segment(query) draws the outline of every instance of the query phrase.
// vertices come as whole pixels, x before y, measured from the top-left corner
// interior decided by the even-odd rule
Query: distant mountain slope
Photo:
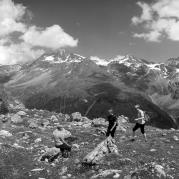
[[[113,59],[98,61],[76,54],[68,53],[61,51],[57,53],[48,53],[43,55],[38,59],[30,63],[22,65],[19,69],[14,70],[3,73],[9,75],[9,78],[3,81],[6,89],[11,95],[20,99],[27,107],[31,108],[46,109],[54,111],[69,113],[79,111],[83,114],[92,117],[105,116],[108,108],[113,106],[118,114],[124,114],[133,120],[136,116],[134,109],[134,105],[138,103],[146,110],[151,113],[152,121],[152,125],[164,128],[176,127],[176,123],[164,110],[177,117],[178,113],[174,104],[178,104],[176,83],[178,79],[177,72],[178,67],[170,64],[151,63],[144,60],[129,55],[117,57]],[[168,97],[172,99],[168,105]],[[169,81],[171,85],[169,86]]]

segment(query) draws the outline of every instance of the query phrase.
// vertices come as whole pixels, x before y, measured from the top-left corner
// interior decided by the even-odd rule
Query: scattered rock
[[[72,118],[72,121],[78,121],[76,122],[82,121],[82,118],[81,113],[77,112],[75,112],[71,114]]]
[[[16,148],[19,148],[24,149],[24,147],[19,145],[20,144],[14,143],[12,146]]]
[[[44,168],[36,168],[31,170],[33,172],[38,172],[44,170]]]
[[[21,118],[22,117],[17,114],[13,114],[15,115],[11,116],[11,120],[14,124],[18,124],[23,122],[23,119]]]
[[[175,131],[175,129],[173,128],[169,129],[172,131]]]
[[[20,111],[16,113],[17,115],[22,116],[26,116],[27,114],[27,113],[23,111]]]
[[[76,165],[80,163],[80,160],[79,159],[75,159],[74,162]]]
[[[12,135],[9,131],[3,130],[0,131],[0,136],[5,137],[11,137]]]
[[[38,128],[38,124],[36,122],[32,121],[29,123],[29,128],[34,129]]]
[[[67,174],[67,176],[69,179],[72,175],[71,174]]]
[[[83,116],[82,118],[82,122],[87,123],[91,122],[92,121],[88,118]]]
[[[8,121],[9,120],[9,116],[8,116],[1,114],[0,116],[0,120],[4,123]]]
[[[65,166],[64,165],[58,173],[60,175],[64,175],[67,171],[68,168]]]
[[[54,115],[52,115],[50,119],[50,120],[54,122],[58,122],[58,118]]]
[[[108,123],[104,118],[95,118],[94,120],[93,118],[91,125],[95,127],[103,127],[101,126],[105,127],[109,124]]]
[[[120,139],[122,141],[126,140],[126,136],[121,136]]]
[[[70,121],[70,115],[66,114],[65,113],[64,120],[65,121]]]
[[[109,175],[115,175],[112,177],[116,176],[115,177],[117,176],[118,177],[121,175],[119,173],[123,172],[121,170],[109,169],[110,170],[105,170],[98,174],[91,177],[91,179],[94,179],[100,177],[107,177]]]
[[[25,107],[24,104],[17,100],[15,100],[15,105],[13,107],[14,109],[18,109],[22,110],[26,108]]]
[[[76,144],[72,144],[72,149],[75,151],[79,151],[80,145]]]
[[[127,123],[128,122],[128,118],[122,115],[118,117],[118,119],[119,123]]]
[[[127,158],[122,158],[124,159],[120,159],[118,160],[121,165],[128,165],[134,163],[131,159]]]
[[[126,129],[122,126],[119,125],[117,128],[117,130],[122,132],[125,133],[126,131]]]
[[[120,175],[121,174],[117,173],[113,176],[114,179],[115,177],[115,179],[120,177]]]
[[[128,174],[128,178],[125,178],[126,179],[132,179],[143,178],[145,175],[145,178],[149,178],[162,179],[166,179],[166,174],[164,170],[163,166],[153,163],[148,163],[150,164],[146,164],[144,167],[133,172],[132,173],[129,178],[129,175]]]
[[[124,176],[124,179],[132,179],[131,176],[132,175],[128,175]]]
[[[151,152],[156,152],[158,150],[154,149],[150,149]]]
[[[38,143],[42,141],[42,139],[40,138],[38,138],[33,142]]]
[[[173,138],[175,141],[179,141],[179,138],[177,136],[173,136]]]

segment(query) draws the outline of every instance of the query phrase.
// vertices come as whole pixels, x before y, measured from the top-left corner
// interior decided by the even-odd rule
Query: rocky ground
[[[10,113],[5,116],[1,115],[0,128],[0,179],[24,179],[28,178],[37,179],[57,179],[76,178],[80,179],[85,178],[108,178],[131,179],[139,178],[144,179],[166,178],[173,179],[179,179],[179,130],[172,129],[168,130],[163,130],[147,126],[146,131],[148,136],[148,140],[146,143],[138,130],[136,141],[131,142],[131,129],[133,124],[128,123],[122,116],[120,119],[120,126],[116,133],[115,141],[119,151],[119,154],[109,154],[102,159],[100,164],[92,166],[83,165],[82,162],[83,158],[96,147],[99,143],[105,139],[104,131],[105,131],[106,124],[103,119],[95,119],[93,123],[89,119],[82,117],[77,113],[70,116],[69,115],[59,114],[41,110],[30,110],[23,108],[14,108]],[[60,156],[52,162],[44,161],[39,160],[48,148],[54,147],[54,143],[52,139],[52,133],[58,123],[62,124],[65,129],[71,132],[73,140],[69,141],[72,145],[72,153],[70,157],[65,159]]]

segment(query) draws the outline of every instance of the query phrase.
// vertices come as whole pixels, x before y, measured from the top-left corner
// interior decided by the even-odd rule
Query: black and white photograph
[[[179,0],[0,0],[0,179],[179,179]]]

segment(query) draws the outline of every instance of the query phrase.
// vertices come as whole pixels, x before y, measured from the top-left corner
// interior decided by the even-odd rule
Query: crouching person
[[[72,146],[65,141],[66,140],[64,139],[69,137],[69,131],[65,130],[61,125],[58,125],[56,130],[54,130],[53,135],[53,136],[55,143],[55,147],[60,149],[61,153],[62,153],[62,157],[67,158],[68,158],[71,152],[71,150]]]

